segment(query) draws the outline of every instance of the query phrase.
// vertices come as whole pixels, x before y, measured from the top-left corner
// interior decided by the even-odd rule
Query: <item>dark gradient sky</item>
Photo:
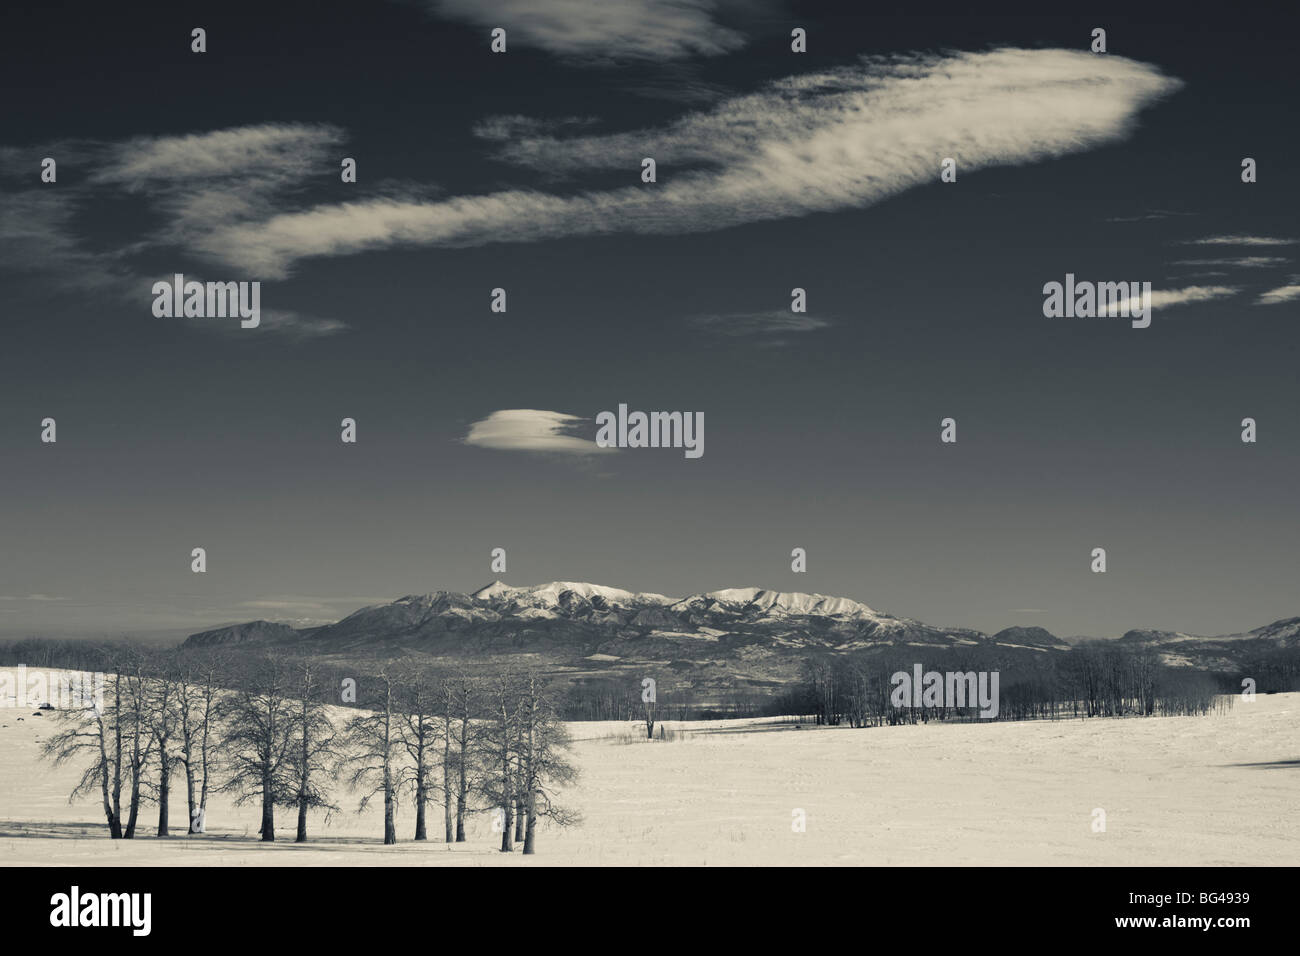
[[[1130,138],[1060,158],[960,174],[870,206],[681,235],[579,237],[458,249],[419,246],[300,261],[288,279],[264,282],[263,305],[344,321],[349,332],[317,339],[216,333],[153,317],[147,282],[134,302],[80,288],[67,264],[46,270],[0,264],[0,634],[121,632],[252,619],[333,619],[363,604],[441,588],[469,591],[490,582],[489,550],[507,548],[510,584],[578,579],[675,595],[749,585],[841,595],[930,623],[984,628],[1039,624],[1058,634],[1114,635],[1134,626],[1228,633],[1300,613],[1297,475],[1300,471],[1300,302],[1255,306],[1258,293],[1289,283],[1300,246],[1246,250],[1176,244],[1216,234],[1296,237],[1300,181],[1293,24],[1260,12],[1168,21],[1155,16],[874,16],[809,3],[727,10],[750,43],[732,54],[671,64],[577,64],[524,45],[493,58],[483,28],[437,19],[415,4],[351,2],[304,5],[76,5],[7,13],[0,49],[5,95],[1,200],[35,184],[42,155],[60,157],[59,189],[86,185],[77,145],[269,123],[330,123],[345,130],[361,181],[343,186],[333,157],[308,188],[312,201],[331,202],[435,188],[447,196],[547,183],[545,175],[504,164],[470,130],[489,115],[599,117],[602,132],[653,127],[702,106],[684,95],[702,86],[725,98],[780,77],[850,64],[861,53],[1087,46],[1092,26],[1106,26],[1112,53],[1154,65],[1186,86],[1140,113]],[[626,450],[596,459],[500,451],[464,445],[469,425],[502,408],[550,409],[588,418],[623,401],[633,408],[703,410],[707,452],[692,462],[676,451]],[[1159,310],[1146,331],[1119,320],[1044,319],[1041,286],[1069,272],[1096,280],[1149,279],[1157,289],[1222,283],[1242,287],[1233,298]],[[169,225],[147,198],[113,193],[68,225],[84,248],[105,254]],[[811,313],[829,326],[779,337],[711,335],[690,317],[787,309],[792,286],[807,288]],[[236,277],[179,249],[149,249],[132,263],[141,272]],[[1286,264],[1203,279],[1175,260],[1246,254],[1286,257]],[[810,54],[788,53],[790,27],[809,29]],[[509,289],[509,313],[488,312],[489,289]],[[189,29],[207,27],[209,53],[189,53]],[[1239,182],[1241,157],[1259,160],[1259,183]],[[338,441],[343,416],[359,421],[358,445]],[[958,419],[958,444],[938,442],[942,417]],[[39,421],[57,418],[58,444],[39,443]],[[1238,440],[1243,416],[1259,420],[1258,444]],[[207,548],[209,573],[190,573],[190,549]],[[1089,572],[1091,548],[1107,548],[1109,573]],[[792,547],[808,549],[808,574],[790,572]],[[636,175],[593,172],[598,186]]]

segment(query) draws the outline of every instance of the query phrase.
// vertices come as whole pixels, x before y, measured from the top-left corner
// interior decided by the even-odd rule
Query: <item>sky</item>
[[[746,586],[838,595],[936,625],[1110,636],[1138,627],[1227,634],[1300,614],[1298,525],[1300,282],[1293,25],[1268,13],[1175,21],[1132,13],[990,16],[943,3],[919,17],[873,13],[860,4],[625,0],[593,8],[576,0],[379,0],[369,3],[68,5],[7,12],[0,53],[6,101],[0,161],[0,636],[187,632],[250,618],[319,623],[404,594],[572,579],[676,596]],[[1046,317],[1043,286],[1077,279],[1152,283],[1151,327],[1119,317]],[[596,417],[618,409],[703,413],[705,449],[596,447]],[[261,319],[156,316],[154,284],[178,273],[194,281],[260,282]],[[1242,158],[1256,160],[1257,182],[1242,183]],[[356,443],[340,441],[342,419],[356,420]],[[793,548],[807,550],[807,572],[791,571]],[[952,417],[958,441],[940,442],[941,420]],[[1241,441],[1244,417],[1256,419],[1257,442]],[[793,29],[806,30],[807,53],[791,51]],[[956,181],[941,182],[942,159],[956,159]],[[491,571],[494,548],[506,549],[507,572]],[[806,290],[807,312],[790,310],[794,288]],[[1095,27],[1106,29],[1106,53],[1091,52]],[[190,570],[195,547],[206,549],[207,571]],[[656,159],[656,182],[642,182],[643,158]],[[1107,572],[1092,572],[1094,548],[1106,549]],[[493,28],[506,30],[506,52],[491,51]]]

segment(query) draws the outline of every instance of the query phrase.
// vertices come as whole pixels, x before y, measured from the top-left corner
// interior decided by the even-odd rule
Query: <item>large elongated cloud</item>
[[[955,158],[960,176],[988,166],[1036,162],[1118,141],[1133,131],[1138,111],[1182,85],[1153,66],[1120,57],[1072,51],[1003,49],[989,52],[863,59],[857,66],[788,78],[659,128],[604,135],[526,136],[501,148],[501,159],[569,175],[586,169],[625,169],[632,186],[564,194],[518,189],[430,201],[390,198],[326,205],[218,227],[197,241],[200,252],[269,277],[283,276],[304,258],[342,255],[400,245],[466,246],[497,241],[528,241],[607,233],[677,233],[721,229],[746,223],[868,206],[908,188],[937,181],[942,158]],[[646,156],[657,159],[660,183],[640,184],[640,162]]]

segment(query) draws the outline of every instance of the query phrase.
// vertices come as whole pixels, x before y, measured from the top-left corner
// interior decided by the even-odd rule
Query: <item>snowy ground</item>
[[[0,864],[309,865],[779,864],[1292,865],[1300,862],[1300,693],[1237,701],[1231,711],[1207,717],[914,726],[863,730],[738,721],[669,724],[686,731],[680,741],[635,741],[627,724],[573,724],[582,778],[569,799],[586,817],[581,828],[541,831],[537,857],[500,854],[486,814],[474,820],[470,842],[449,847],[439,841],[381,846],[381,810],[312,819],[310,844],[292,845],[294,815],[278,810],[279,843],[257,843],[258,807],[236,808],[219,796],[208,809],[208,835],[155,840],[156,809],[143,810],[144,838],[110,842],[95,801],[67,802],[78,768],[53,769],[38,757],[39,741],[51,732],[52,719],[23,708],[0,708]],[[184,783],[175,792],[171,825],[184,831]],[[414,815],[405,806],[398,816],[399,838],[409,841]],[[1106,833],[1092,832],[1095,807],[1106,813]],[[440,808],[430,809],[430,832],[441,835]],[[792,813],[806,813],[806,832],[793,832]]]

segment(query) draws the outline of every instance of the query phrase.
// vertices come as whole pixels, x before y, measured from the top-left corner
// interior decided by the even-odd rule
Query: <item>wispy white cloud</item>
[[[764,336],[808,332],[828,327],[831,323],[827,320],[802,313],[795,313],[788,309],[775,309],[770,311],[703,315],[691,316],[688,321],[704,330],[717,335],[733,337]]]
[[[864,207],[912,187],[936,181],[941,159],[952,156],[964,174],[989,166],[1037,162],[1121,139],[1133,130],[1139,110],[1182,86],[1152,66],[1123,58],[1072,51],[1006,49],[983,53],[866,58],[857,66],[787,78],[753,94],[731,98],[658,129],[574,137],[525,136],[501,148],[500,158],[557,173],[621,167],[636,186],[560,195],[522,188],[422,203],[394,197],[321,206],[216,228],[196,244],[203,253],[266,276],[282,276],[303,258],[348,254],[398,245],[468,246],[497,241],[536,241],[566,236],[612,233],[677,233],[720,229],[752,222]],[[657,159],[660,183],[639,184],[640,161],[647,154]]]
[[[1190,245],[1205,245],[1214,246],[1223,245],[1265,247],[1293,245],[1300,241],[1292,238],[1268,237],[1244,235],[1220,235],[1191,240],[1184,240],[1179,244]]]
[[[61,165],[58,189],[43,187],[0,196],[0,267],[28,275],[57,274],[60,289],[85,290],[140,306],[143,315],[149,315],[154,278],[140,272],[129,264],[135,254],[157,248],[184,252],[214,228],[261,218],[307,187],[313,175],[336,172],[342,132],[331,126],[299,124],[266,124],[178,136],[136,137],[121,143],[96,142],[56,143],[23,150],[0,148],[0,167],[8,168],[35,155],[73,155],[90,170],[85,182],[63,182],[68,167]],[[163,213],[167,225],[142,237],[123,238],[111,251],[92,248],[76,236],[75,220],[106,195],[126,193],[142,196],[154,211]],[[315,338],[345,331],[348,324],[336,319],[315,317],[290,309],[264,309],[259,328],[295,339]],[[223,333],[239,326],[211,321],[185,320],[193,328]]]
[[[580,438],[568,433],[588,421],[581,417],[554,411],[527,409],[507,409],[494,412],[487,417],[471,424],[468,434],[463,440],[465,444],[498,450],[585,455],[598,454],[615,450],[597,446],[594,440]]]
[[[1263,293],[1256,299],[1255,304],[1260,305],[1271,305],[1300,299],[1300,277],[1292,277],[1291,283],[1280,287],[1269,290]]]
[[[426,5],[437,15],[490,29],[500,27],[507,31],[508,44],[536,47],[564,57],[591,61],[664,60],[717,55],[741,48],[746,42],[742,33],[717,23],[715,16],[721,4],[715,0],[545,0],[425,0]]]
[[[313,171],[322,172],[322,162],[327,150],[337,147],[343,140],[342,130],[328,125],[268,123],[178,136],[146,136],[136,137],[111,147],[106,165],[91,177],[95,182],[118,183],[135,190],[156,189],[160,183],[177,182],[192,186],[196,180],[229,180],[238,178],[257,183],[268,180],[280,182],[300,180]]]
[[[93,183],[115,185],[128,191],[147,195],[150,204],[165,212],[169,226],[151,241],[160,245],[183,242],[225,224],[262,218],[270,208],[279,208],[292,193],[306,189],[313,176],[337,175],[343,132],[330,125],[268,123],[178,136],[137,137],[108,147],[102,168],[91,177]]]
[[[1232,296],[1240,291],[1238,287],[1220,286],[1191,286],[1179,289],[1151,290],[1149,306],[1153,309],[1166,309],[1176,306],[1203,302]],[[1099,309],[1100,315],[1128,315],[1141,308],[1143,304],[1140,297],[1125,299],[1116,305]]]
[[[1156,220],[1160,220],[1176,216],[1185,216],[1194,215],[1193,213],[1164,210],[1152,210],[1146,213],[1130,216],[1109,217],[1104,221],[1111,222],[1124,222],[1122,223]]]
[[[559,130],[588,127],[600,121],[595,117],[585,116],[572,116],[552,118],[530,117],[518,114],[489,116],[478,122],[473,129],[475,135],[486,140],[504,142],[523,137],[533,137],[553,133]]]
[[[1291,260],[1281,257],[1251,256],[1244,257],[1208,259],[1176,260],[1170,264],[1174,265],[1183,266],[1230,266],[1242,268],[1267,268],[1285,264]]]

